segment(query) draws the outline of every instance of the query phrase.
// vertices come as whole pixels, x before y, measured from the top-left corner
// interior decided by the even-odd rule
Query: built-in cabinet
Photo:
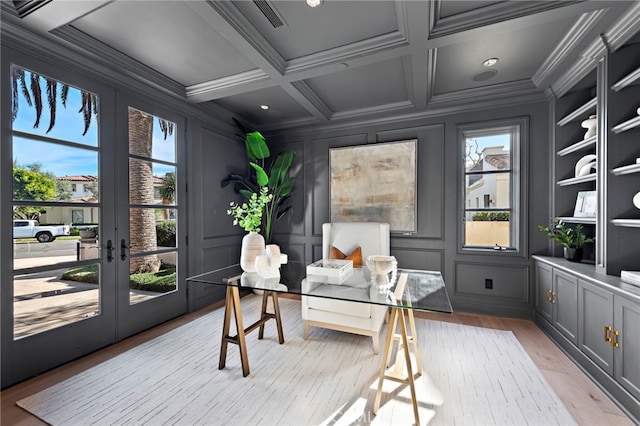
[[[637,36],[632,42],[594,62],[593,68],[566,93],[553,100],[555,124],[554,129],[554,199],[552,216],[571,224],[581,224],[589,235],[596,238],[595,243],[585,246],[585,260],[603,273],[619,276],[621,270],[640,270],[640,209],[632,203],[634,196],[640,193],[640,44]],[[588,216],[577,207],[578,194],[583,191],[595,191],[594,203],[596,214]],[[597,131],[592,135],[581,125],[596,115]],[[595,167],[587,166],[595,161]],[[556,247],[555,255],[561,255]]]
[[[553,245],[552,254],[557,257],[534,256],[536,295],[535,320],[563,349],[637,421],[640,417],[640,288],[620,281],[620,270],[640,270],[640,207],[634,205],[633,197],[640,193],[640,36],[636,36],[614,52],[603,48],[603,53],[569,90],[553,98],[551,108],[555,122],[552,129],[553,149],[553,199],[551,215],[575,226],[579,224],[597,241],[585,247],[585,260],[577,264],[563,259],[559,246]],[[576,205],[578,194],[583,191],[594,191],[595,215],[585,216]],[[586,121],[596,115],[596,134],[587,134]],[[595,167],[582,167],[595,160]]]
[[[640,419],[640,288],[623,282],[617,277],[597,273],[591,265],[573,263],[557,257],[534,256],[535,261],[537,298],[535,320],[599,385],[606,389],[623,408],[635,419]]]
[[[537,307],[540,313],[550,322],[568,339],[575,344],[577,344],[578,336],[578,285],[576,277],[561,271],[553,268],[546,264],[538,263],[536,269],[538,283],[537,288]]]

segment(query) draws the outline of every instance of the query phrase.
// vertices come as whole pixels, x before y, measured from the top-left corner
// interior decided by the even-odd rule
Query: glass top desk
[[[265,323],[272,318],[276,321],[279,343],[285,343],[278,302],[278,294],[289,294],[358,302],[388,306],[391,312],[384,351],[381,363],[380,375],[374,408],[375,415],[380,405],[383,380],[388,379],[410,385],[416,423],[419,424],[414,380],[422,374],[422,366],[419,355],[413,310],[422,310],[449,313],[453,311],[442,276],[440,272],[398,268],[396,281],[390,289],[381,289],[372,287],[366,279],[362,268],[354,268],[352,275],[343,283],[338,285],[322,282],[318,279],[306,276],[306,264],[301,262],[290,262],[280,266],[280,276],[264,278],[254,273],[245,273],[237,264],[187,278],[187,283],[226,286],[225,311],[219,365],[219,369],[223,369],[226,363],[227,345],[233,343],[239,346],[244,377],[249,374],[249,367],[245,335],[259,328],[259,340],[263,337]],[[245,329],[242,319],[239,289],[263,290],[260,319]],[[397,356],[395,366],[388,367],[394,341],[400,342],[398,348],[404,353],[404,357]],[[232,313],[235,318],[237,336],[229,336]],[[356,286],[370,290],[358,293],[344,291],[349,286]],[[303,290],[301,283],[305,277],[312,283]],[[273,313],[267,312],[268,298],[272,299]],[[415,366],[415,374],[410,355],[413,350]],[[396,334],[398,323],[401,328]]]

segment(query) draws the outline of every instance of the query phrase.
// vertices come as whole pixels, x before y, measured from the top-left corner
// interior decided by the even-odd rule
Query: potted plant
[[[234,217],[233,224],[242,227],[247,233],[242,240],[240,263],[241,268],[246,272],[255,272],[255,257],[265,253],[265,241],[263,236],[259,233],[263,215],[267,206],[273,197],[266,186],[261,186],[258,193],[252,193],[248,200],[242,204],[230,203],[230,209],[227,210],[227,214]]]
[[[538,229],[546,234],[549,239],[554,239],[555,242],[563,247],[564,251],[564,256],[568,261],[579,262],[583,259],[583,248],[584,244],[593,242],[594,238],[587,237],[583,230],[583,226],[578,224],[573,228],[567,225],[561,219],[554,219],[553,226],[551,227],[538,226]]]
[[[250,171],[255,171],[255,175],[251,172],[248,177],[237,174],[230,174],[221,181],[221,186],[225,187],[232,182],[235,192],[240,194],[245,200],[249,200],[252,194],[259,192],[261,187],[266,186],[269,190],[272,196],[266,206],[265,213],[262,220],[262,232],[267,243],[271,243],[273,224],[290,210],[291,206],[288,201],[295,183],[295,176],[290,178],[289,173],[293,158],[295,154],[293,151],[283,151],[276,155],[267,169],[265,162],[271,155],[265,139],[260,132],[246,132],[245,128],[238,121],[234,120],[239,129],[243,132],[243,138],[249,159]]]

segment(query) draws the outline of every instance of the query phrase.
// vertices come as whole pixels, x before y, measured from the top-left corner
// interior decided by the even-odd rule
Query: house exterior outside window
[[[521,198],[521,158],[522,146],[527,140],[522,136],[526,128],[526,119],[514,119],[493,122],[459,126],[459,140],[462,157],[461,180],[461,214],[460,243],[462,250],[483,250],[520,252],[522,212]]]

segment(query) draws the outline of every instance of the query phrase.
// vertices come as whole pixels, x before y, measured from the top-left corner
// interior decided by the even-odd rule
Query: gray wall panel
[[[455,262],[455,293],[463,295],[478,295],[509,300],[509,299],[524,302],[529,302],[529,267],[525,266],[510,266]],[[492,280],[493,289],[487,289],[485,285],[486,278]]]
[[[444,261],[443,251],[439,250],[429,250],[407,249],[396,248],[392,247],[391,253],[398,261],[398,265],[400,268],[413,269],[418,269],[438,271],[443,271]]]

